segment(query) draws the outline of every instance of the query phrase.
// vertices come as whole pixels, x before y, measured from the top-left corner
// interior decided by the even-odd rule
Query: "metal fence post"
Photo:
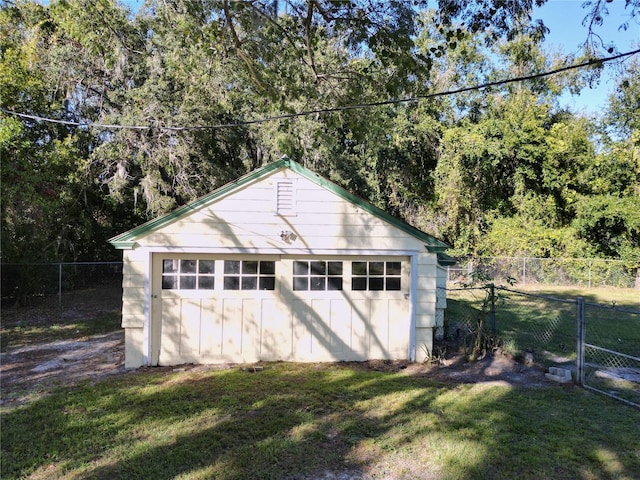
[[[59,284],[58,289],[59,305],[61,308],[62,304],[62,263],[58,263],[59,269],[58,282]]]
[[[495,299],[495,286],[492,282],[490,285],[490,322],[491,332],[495,337],[496,331],[496,322]]]
[[[576,384],[582,386],[584,385],[585,374],[584,370],[585,360],[586,321],[585,312],[585,302],[583,297],[578,297],[577,302],[577,336],[576,359]]]

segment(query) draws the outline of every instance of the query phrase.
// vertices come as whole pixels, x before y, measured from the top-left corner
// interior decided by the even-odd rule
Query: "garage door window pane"
[[[401,274],[401,262],[386,262],[386,273],[387,275],[400,276]]]
[[[315,291],[325,290],[325,278],[323,277],[311,277],[310,288],[310,290]]]
[[[198,278],[194,275],[192,275],[184,276],[184,275],[180,277],[180,289],[191,290],[196,289],[196,278]]]
[[[247,276],[243,277],[242,278],[242,290],[256,290],[258,282],[257,281],[257,276],[245,277]]]
[[[295,261],[293,267],[294,272],[293,270],[294,275],[308,275],[308,268],[309,262]]]
[[[384,279],[382,278],[376,277],[372,277],[370,278],[369,279],[369,290],[372,291],[380,291],[384,290]]]
[[[180,289],[184,290],[205,289],[214,289],[214,278],[213,274],[215,261],[211,260],[202,260],[190,259],[186,260],[168,259],[163,259],[162,264],[162,290],[169,290]]]
[[[374,261],[370,262],[352,262],[352,291],[359,291],[368,290],[371,291],[394,291],[401,290],[401,262],[387,262]]]
[[[263,275],[275,275],[275,262],[273,261],[261,261],[260,264],[260,274]]]
[[[294,290],[300,291],[309,290],[314,291],[337,290],[342,290],[343,282],[342,283],[343,262],[331,261],[332,262],[322,261],[313,261],[309,262],[303,261],[295,261],[293,271],[293,284]]]
[[[166,273],[178,273],[179,263],[177,260],[166,259],[164,260],[163,261],[163,274]]]
[[[361,275],[367,275],[367,262],[352,262],[352,274],[360,276]]]
[[[192,273],[196,273],[197,269],[197,260],[181,260],[180,263],[180,272],[181,274]]]
[[[178,287],[178,277],[176,276],[163,276],[162,279],[162,289],[166,290],[167,289],[177,289]]]
[[[256,275],[258,272],[258,262],[256,261],[242,261],[242,274],[245,275]]]
[[[310,262],[311,272],[312,275],[325,275],[326,271],[326,263],[328,262],[316,261],[312,261],[314,262]]]
[[[367,278],[365,277],[356,277],[352,278],[352,290],[357,291],[363,291],[367,289]]]
[[[226,276],[225,275],[223,284],[225,290],[239,290],[240,284],[240,277],[234,276]]]
[[[388,291],[397,291],[401,289],[401,280],[398,276],[398,278],[386,278],[386,282],[385,289]]]
[[[331,276],[342,276],[343,272],[343,262],[328,262],[328,274]]]
[[[200,260],[199,263],[199,273],[202,274],[213,274],[215,271],[215,261],[213,260]]]
[[[294,277],[293,280],[293,287],[294,291],[304,291],[308,290],[308,278],[306,277]]]
[[[227,274],[239,274],[240,272],[240,261],[237,261],[225,260],[224,265],[224,273]]]
[[[212,276],[200,276],[198,279],[198,289],[205,290],[213,290],[214,288],[214,277]]]
[[[275,278],[276,277],[273,276],[269,277],[261,277],[259,280],[259,289],[262,290],[274,290],[275,288]]]
[[[369,275],[384,275],[384,262],[369,262]]]

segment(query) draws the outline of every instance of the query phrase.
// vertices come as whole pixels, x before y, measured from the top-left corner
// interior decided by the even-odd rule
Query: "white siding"
[[[438,266],[437,273],[437,279],[436,283],[437,285],[436,300],[435,323],[436,328],[435,331],[435,338],[441,341],[444,337],[444,313],[447,306],[446,297],[446,291],[447,271],[445,267]]]
[[[278,249],[295,248],[328,250],[334,249],[423,250],[425,245],[415,238],[361,209],[331,192],[302,177],[297,178],[296,217],[278,215],[275,210],[274,191],[281,174],[265,178],[211,204],[148,235],[139,241],[147,246],[178,245],[182,247],[208,247],[266,249]],[[281,231],[292,231],[297,238],[288,244],[281,237]]]

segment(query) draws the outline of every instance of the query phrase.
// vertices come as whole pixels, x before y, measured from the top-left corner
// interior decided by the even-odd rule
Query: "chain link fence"
[[[466,280],[471,272],[482,272],[487,278],[491,278],[498,282],[506,282],[510,279],[521,285],[533,284],[579,286],[585,287],[612,286],[626,288],[640,288],[640,265],[636,262],[588,258],[543,258],[521,257],[480,257],[480,258],[461,260],[456,265],[448,267],[448,283],[454,283]]]
[[[575,302],[501,288],[477,287],[473,288],[447,288],[447,308],[445,312],[445,335],[450,339],[461,339],[465,336],[474,335],[477,331],[478,318],[484,315],[485,319],[484,324],[485,328],[499,339],[501,349],[520,360],[534,361],[544,366],[576,363],[576,307]]]
[[[489,347],[498,348],[524,363],[533,363],[546,368],[553,366],[572,370],[575,383],[630,404],[640,408],[640,311],[631,309],[586,302],[581,298],[575,299],[558,298],[487,285],[486,287],[447,288],[447,308],[445,312],[445,340],[459,342],[466,350],[476,337],[479,328],[484,328],[493,343]]]
[[[71,302],[85,290],[98,288],[108,290],[117,290],[121,288],[122,278],[122,262],[62,262],[58,263],[19,264],[6,263],[1,265],[1,282],[2,302],[3,306],[24,305],[31,305],[46,297],[56,296],[60,307],[65,302]]]

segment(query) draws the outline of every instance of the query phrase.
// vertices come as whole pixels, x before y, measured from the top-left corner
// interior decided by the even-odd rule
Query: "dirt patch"
[[[541,367],[534,365],[526,365],[518,362],[511,356],[498,351],[474,362],[468,362],[463,353],[453,353],[435,363],[412,363],[404,361],[386,361],[382,360],[374,361],[348,363],[354,366],[382,372],[401,373],[428,378],[432,380],[448,383],[485,383],[509,385],[523,387],[546,387],[558,384],[545,377],[545,370]]]
[[[48,394],[53,388],[73,386],[82,381],[97,381],[109,376],[124,373],[124,332],[118,332],[100,335],[80,340],[64,340],[13,349],[0,355],[1,406],[12,407],[28,403]],[[544,387],[556,384],[546,378],[543,369],[534,365],[523,365],[511,357],[497,352],[475,362],[467,362],[463,354],[453,354],[441,359],[438,364],[412,363],[405,361],[393,361],[375,360],[363,362],[342,362],[337,365],[363,369],[425,377],[432,380],[449,383],[479,383],[525,387]],[[174,367],[162,367],[142,368],[141,371],[159,369],[176,372],[217,370],[242,367],[237,365],[221,364],[217,365],[182,365]]]
[[[7,406],[17,406],[39,398],[57,387],[75,385],[84,380],[98,380],[110,375],[124,372],[124,331],[118,331],[113,333],[98,335],[83,340],[63,340],[17,348],[0,354],[0,374],[2,395],[0,405]]]

